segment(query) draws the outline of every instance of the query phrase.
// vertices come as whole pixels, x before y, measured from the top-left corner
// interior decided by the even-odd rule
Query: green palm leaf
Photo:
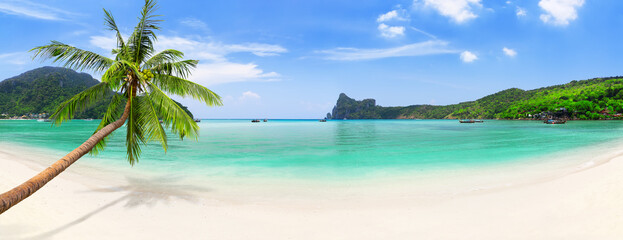
[[[198,60],[184,60],[184,61],[160,63],[149,68],[151,72],[155,74],[174,75],[183,78],[187,78],[190,74],[192,69],[195,68],[198,63]]]
[[[184,55],[182,52],[172,49],[167,49],[153,56],[143,64],[143,68],[149,69],[155,66],[160,64],[179,61]]]
[[[36,51],[33,58],[40,57],[46,59],[54,58],[53,62],[64,62],[64,67],[80,70],[88,69],[96,72],[100,72],[104,71],[111,66],[113,60],[92,52],[76,48],[66,44],[56,41],[52,41],[52,43],[48,45],[36,47],[29,51]]]
[[[205,103],[209,106],[221,106],[222,102],[220,96],[203,86],[187,80],[178,77],[167,75],[158,74],[154,74],[154,78],[152,79],[152,83],[165,92],[176,95],[180,96],[185,97],[189,96],[197,100],[201,101]]]
[[[97,133],[101,129],[115,121],[122,115],[123,111],[123,107],[125,104],[125,99],[119,94],[114,94],[112,99],[100,123],[97,128],[93,134]],[[91,150],[90,154],[96,155],[104,149],[107,141],[110,136],[109,135],[96,144],[96,146]]]
[[[162,125],[159,121],[158,113],[155,107],[151,101],[151,99],[148,94],[147,96],[141,99],[141,103],[144,107],[140,109],[141,111],[141,117],[143,117],[144,127],[146,135],[149,137],[148,140],[153,141],[159,141],[166,153],[168,147],[167,142],[167,136],[165,131]]]
[[[149,141],[159,141],[166,152],[168,146],[165,128],[169,128],[182,139],[186,137],[197,139],[199,128],[193,119],[175,102],[168,97],[160,88],[169,93],[192,97],[212,106],[222,104],[219,96],[208,89],[185,79],[190,75],[192,69],[199,63],[195,60],[183,60],[183,53],[170,49],[154,55],[153,43],[157,40],[155,32],[160,21],[154,13],[157,7],[154,0],[146,0],[138,23],[128,39],[125,42],[113,17],[108,11],[104,10],[106,28],[116,33],[117,47],[110,52],[115,56],[113,60],[97,54],[55,41],[48,45],[33,48],[34,58],[51,59],[55,62],[63,63],[65,67],[81,70],[86,69],[103,74],[102,82],[78,94],[60,105],[52,116],[56,125],[74,117],[75,113],[82,111],[112,93],[112,99],[104,116],[95,133],[84,143],[35,177],[5,193],[0,195],[0,214],[29,196],[59,174],[85,154],[89,153],[96,154],[104,148],[111,133],[126,124],[126,140],[128,162],[132,165],[138,162],[141,152],[141,147]],[[125,101],[125,106],[122,114],[121,107]],[[158,119],[162,119],[164,126],[160,123]]]
[[[153,45],[157,38],[155,32],[159,27],[160,21],[154,13],[157,8],[155,0],[145,0],[138,22],[127,41],[123,38],[114,18],[110,12],[104,9],[106,29],[116,32],[117,47],[111,51],[115,58],[110,59],[89,51],[80,49],[55,41],[48,45],[33,48],[35,58],[51,59],[55,62],[61,62],[66,67],[80,70],[87,69],[97,72],[103,72],[101,83],[86,90],[61,104],[52,116],[56,125],[73,118],[76,113],[84,110],[99,100],[112,95],[112,99],[100,124],[96,129],[96,133],[123,116],[127,116],[126,123],[126,141],[128,162],[133,165],[138,161],[141,153],[141,147],[149,141],[159,141],[166,153],[168,146],[165,128],[169,128],[182,139],[188,137],[196,140],[199,127],[187,113],[164,93],[194,98],[210,106],[222,105],[221,99],[217,94],[202,86],[185,79],[198,64],[198,60],[183,60],[184,53],[170,48],[154,55]],[[105,136],[89,152],[96,154],[104,149],[109,136]],[[124,104],[128,104],[127,113],[122,112]]]
[[[191,117],[187,115],[185,111],[182,109],[156,86],[150,83],[149,88],[150,92],[148,96],[159,116],[167,128],[171,128],[172,132],[177,134],[182,139],[188,137],[196,140],[198,135],[198,126]]]
[[[111,65],[105,72],[102,76],[102,82],[105,82],[109,84],[111,88],[112,89],[116,91],[120,89],[123,85],[125,79],[127,75],[127,69],[123,63],[119,61],[114,61]]]
[[[140,114],[141,112],[141,107],[142,97],[131,97],[131,105],[129,115],[127,119],[126,126],[127,130],[126,137],[126,142],[128,162],[132,165],[138,162],[141,152],[141,145],[145,143],[146,141],[143,130],[143,120]]]
[[[103,10],[105,14],[105,25],[107,26],[108,30],[111,30],[116,32],[117,46],[118,49],[122,49],[125,48],[125,43],[121,34],[111,13],[105,9],[103,9]]]
[[[141,12],[141,16],[137,25],[133,33],[129,39],[130,48],[134,59],[132,59],[134,63],[139,63],[143,62],[146,57],[150,56],[153,51],[153,41],[157,39],[156,35],[154,31],[160,28],[156,25],[163,20],[154,19],[160,15],[154,15],[154,11],[156,10],[156,5],[155,1],[151,0],[146,0],[143,8]]]
[[[87,108],[92,105],[96,102],[103,99],[107,96],[112,93],[107,83],[103,82],[87,89],[64,102],[59,106],[51,116],[52,119],[54,119],[54,124],[60,124],[65,121],[72,119],[76,113],[83,111]]]

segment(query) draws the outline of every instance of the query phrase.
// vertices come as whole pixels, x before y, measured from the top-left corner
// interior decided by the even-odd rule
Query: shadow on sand
[[[24,238],[22,239],[48,239],[89,219],[94,216],[111,207],[118,204],[123,204],[127,208],[134,208],[140,206],[146,206],[150,207],[160,203],[166,204],[174,200],[178,199],[193,203],[198,201],[197,193],[206,192],[210,192],[211,189],[177,183],[182,178],[176,177],[161,177],[149,179],[130,177],[126,177],[127,181],[126,185],[116,187],[97,189],[92,190],[88,192],[126,192],[126,194],[70,222],[64,224],[54,229],[48,231]]]

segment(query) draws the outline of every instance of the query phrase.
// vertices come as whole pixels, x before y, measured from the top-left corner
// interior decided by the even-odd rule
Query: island
[[[331,112],[326,115],[327,119],[530,119],[539,120],[551,118],[577,120],[623,119],[623,77],[607,77],[578,81],[574,80],[566,84],[545,87],[528,91],[516,88],[507,89],[484,97],[477,100],[442,106],[438,105],[413,105],[402,107],[385,107],[376,105],[376,99],[366,99],[358,101],[349,97],[344,93],[340,94],[336,104]]]

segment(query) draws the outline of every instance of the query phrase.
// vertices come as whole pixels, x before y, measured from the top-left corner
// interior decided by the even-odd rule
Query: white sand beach
[[[0,216],[0,239],[567,239],[621,239],[623,233],[623,147],[607,149],[594,149],[573,156],[586,159],[582,164],[554,164],[542,171],[536,171],[530,167],[501,167],[484,170],[478,174],[471,172],[457,172],[452,179],[440,178],[387,178],[329,184],[325,183],[229,180],[225,179],[205,180],[201,181],[179,177],[152,175],[125,169],[118,171],[96,167],[80,161],[32,196]],[[41,151],[15,146],[3,146],[0,150],[0,191],[6,191],[29,178],[58,158]]]

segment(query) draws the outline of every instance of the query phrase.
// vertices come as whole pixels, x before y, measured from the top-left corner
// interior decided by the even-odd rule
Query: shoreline
[[[242,179],[186,179],[178,175],[169,176],[149,175],[125,171],[113,171],[77,163],[30,197],[0,216],[0,239],[71,239],[150,238],[279,239],[401,239],[432,235],[437,239],[454,239],[467,237],[473,239],[613,239],[623,234],[623,210],[619,206],[623,199],[623,188],[619,187],[623,179],[623,148],[617,142],[617,147],[599,155],[594,154],[613,145],[583,151],[584,155],[573,154],[585,160],[583,164],[544,170],[547,174],[526,175],[528,170],[510,166],[501,172],[499,168],[486,169],[486,181],[498,181],[498,187],[470,189],[464,192],[455,192],[451,183],[481,181],[472,172],[454,173],[454,179],[438,182],[439,178],[421,182],[422,178],[398,177],[346,182],[334,184],[304,182],[250,181]],[[31,177],[45,167],[42,162],[47,152],[34,149],[14,147],[9,150],[0,150],[0,165],[11,170],[0,173],[0,190],[5,191]],[[522,184],[507,185],[508,178],[501,177],[514,170],[527,181]]]

